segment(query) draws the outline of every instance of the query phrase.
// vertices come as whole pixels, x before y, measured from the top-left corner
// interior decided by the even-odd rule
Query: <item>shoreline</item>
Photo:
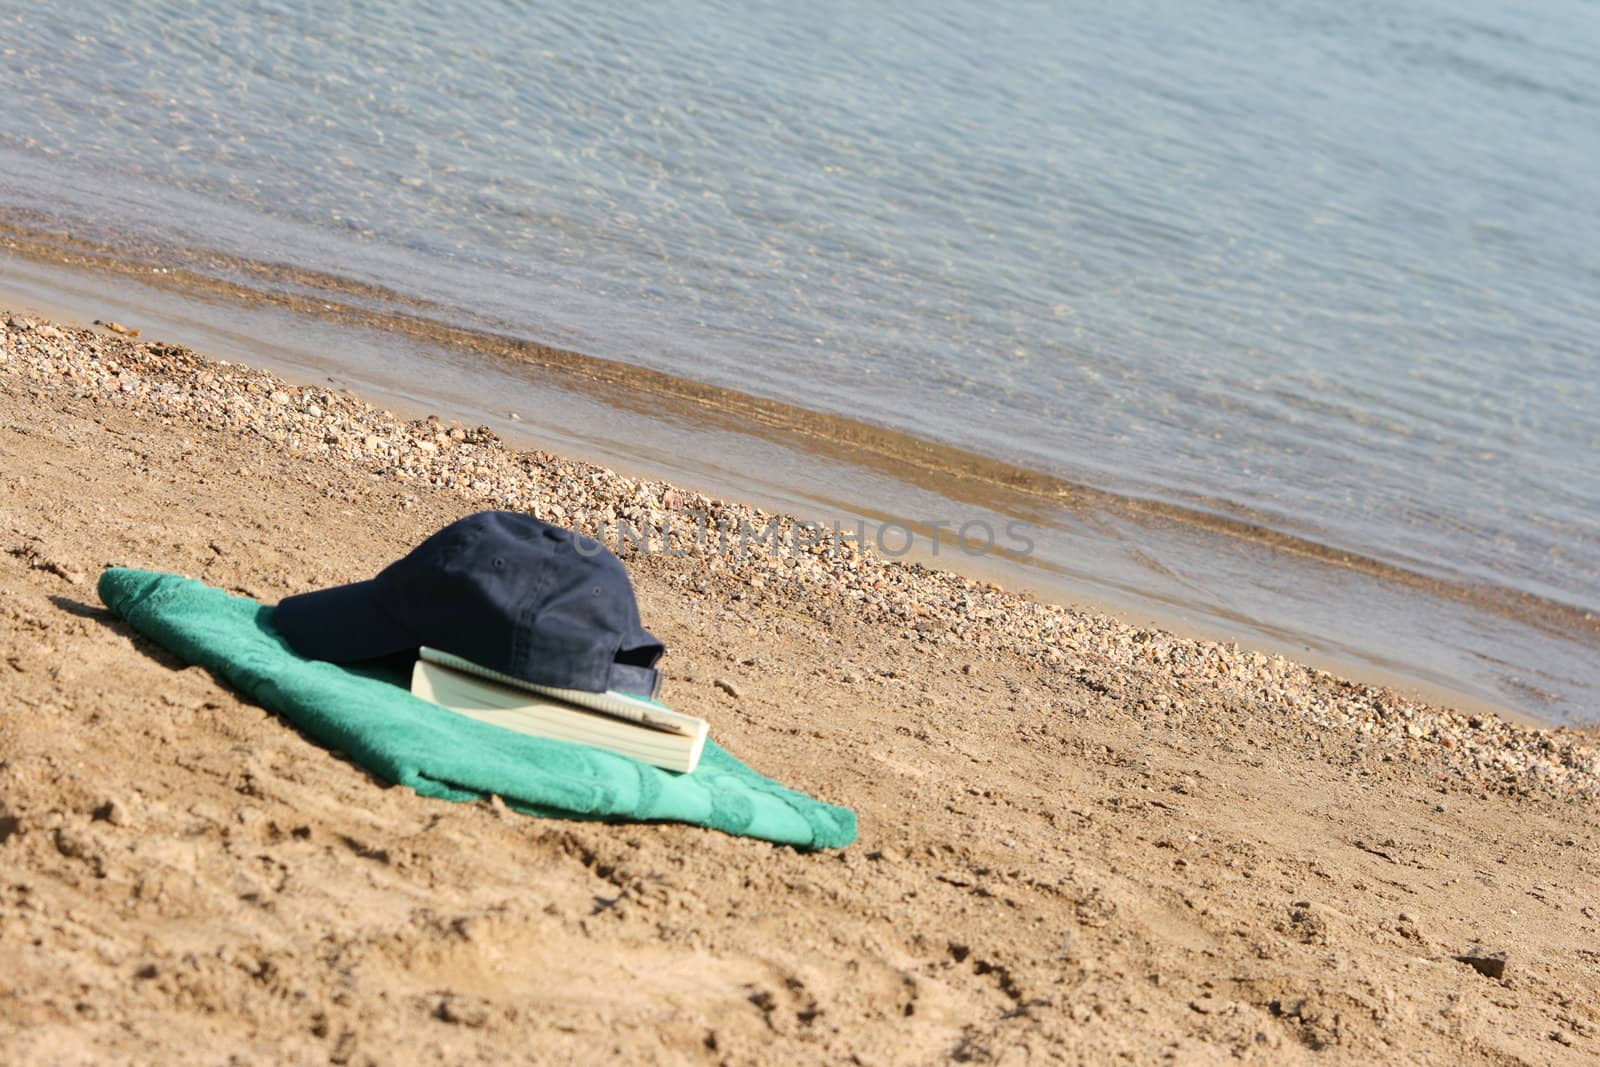
[[[1600,614],[1573,604],[1517,590],[1431,576],[1396,564],[1272,527],[1265,518],[1222,500],[1206,508],[1116,493],[905,432],[609,359],[427,317],[428,306],[381,288],[318,272],[207,253],[211,274],[188,267],[158,268],[110,245],[26,226],[0,218],[0,242],[13,253],[71,268],[123,276],[178,293],[204,293],[243,304],[275,306],[301,315],[399,334],[436,346],[538,370],[566,390],[595,398],[614,410],[655,414],[663,404],[676,408],[678,416],[740,432],[756,426],[761,433],[810,453],[899,478],[951,500],[1008,514],[1024,514],[1041,506],[1085,513],[1104,512],[1142,522],[1169,523],[1350,571],[1508,618],[1550,633],[1600,637]],[[191,261],[198,254],[150,247],[144,255]],[[256,278],[260,288],[218,276],[224,273]],[[269,289],[272,284],[305,290]]]
[[[796,528],[771,512],[542,451],[514,451],[478,426],[396,417],[337,387],[308,385],[169,345],[0,312],[0,865],[0,1001],[8,1006],[0,1059],[19,1062],[194,1062],[389,1063],[400,1048],[417,1058],[487,1067],[528,1060],[757,1065],[1041,1061],[1301,1064],[1545,1062],[1600,1053],[1593,891],[1600,770],[1594,730],[1537,729],[1418,703],[1285,660],[1054,605],[983,581],[825,543],[795,553],[734,555],[679,539],[682,556],[621,547],[648,627],[667,644],[668,702],[705,715],[718,742],[756,769],[859,814],[860,841],[838,853],[810,854],[684,825],[567,822],[427,798],[377,779],[136,634],[94,602],[93,577],[110,564],[177,572],[261,601],[367,578],[444,524],[480,507],[517,506],[547,517],[650,525],[698,509],[731,526]]]
[[[1319,546],[1308,552],[1246,522],[1255,535],[1198,514],[1074,487],[1007,486],[1004,477],[922,480],[904,471],[897,453],[858,447],[815,426],[799,434],[790,420],[810,413],[744,396],[743,400],[789,413],[776,421],[693,397],[658,409],[612,379],[626,367],[541,346],[500,341],[500,357],[478,346],[459,350],[466,361],[512,359],[524,349],[549,356],[536,375],[521,361],[503,364],[506,385],[525,372],[548,403],[566,409],[577,399],[601,425],[632,418],[646,438],[674,422],[708,437],[692,442],[663,437],[649,457],[626,456],[599,440],[558,435],[540,447],[592,456],[621,469],[660,473],[730,495],[751,495],[771,509],[846,517],[872,513],[818,487],[789,489],[823,473],[844,485],[878,477],[901,502],[881,518],[950,513],[989,519],[994,529],[1017,518],[1047,535],[1048,550],[1024,559],[954,560],[965,573],[994,577],[1007,585],[1193,636],[1224,636],[1423,699],[1503,714],[1532,723],[1581,719],[1580,702],[1600,681],[1571,674],[1575,651],[1600,644],[1600,619],[1569,605],[1531,605],[1517,595],[1439,583],[1409,571],[1391,576],[1384,567]],[[82,278],[121,277],[193,301],[197,291],[240,309],[278,307],[283,299],[197,275],[145,268],[90,242],[73,268]],[[713,468],[679,460],[722,434],[739,448],[771,449],[772,482],[755,493],[735,470],[713,478]],[[1380,603],[1389,632],[1422,635],[1392,647],[1363,643],[1362,629],[1321,608],[1308,590],[1338,587],[1345,614]],[[347,304],[300,297],[290,301],[309,322],[366,321],[366,327],[342,326],[345,339],[394,326],[394,320]],[[421,335],[403,334],[424,359],[475,344],[471,330],[459,337],[439,335],[424,319],[405,318]],[[1237,605],[1225,578],[1240,565],[1220,561],[1243,553],[1253,558],[1251,595]],[[27,262],[59,264],[73,260],[47,244],[22,250],[15,232],[4,242]],[[937,451],[919,470],[962,469],[970,455],[906,439]],[[930,558],[927,526],[910,519],[915,542],[908,558],[943,567],[952,561]],[[501,436],[526,440],[535,431],[511,418],[489,419]],[[435,406],[426,395],[396,396],[389,406],[421,413]],[[251,332],[228,338],[236,357],[255,362]],[[1502,631],[1497,643],[1475,635],[1479,620]],[[846,420],[856,433],[906,437]],[[1298,588],[1306,588],[1279,604],[1272,587]],[[1502,647],[1523,649],[1508,663],[1494,661]],[[357,371],[355,384],[366,394],[372,389]],[[317,369],[307,366],[298,377],[313,380]],[[388,333],[370,333],[376,349]],[[318,282],[338,289],[337,278]]]
[[[53,385],[163,418],[256,436],[290,452],[341,465],[353,463],[373,476],[458,493],[475,507],[515,508],[586,533],[629,526],[674,547],[670,557],[702,561],[760,581],[776,574],[865,607],[868,619],[906,627],[903,635],[917,642],[1008,651],[1053,667],[1081,655],[1102,668],[1166,673],[1175,688],[1220,687],[1266,701],[1286,714],[1320,724],[1335,722],[1411,749],[1417,741],[1434,745],[1446,763],[1480,772],[1470,760],[1484,750],[1514,788],[1572,784],[1575,795],[1600,796],[1600,757],[1584,745],[1587,727],[1523,725],[1493,713],[1424,705],[1386,688],[1350,681],[1324,670],[1224,643],[1129,624],[916,562],[887,559],[828,530],[802,535],[799,520],[659,481],[627,478],[603,467],[542,452],[512,452],[488,427],[466,428],[431,416],[407,421],[371,406],[350,391],[298,385],[241,364],[210,361],[186,348],[37,320],[0,309],[8,358],[0,373],[40,386]],[[770,531],[801,550],[782,555],[720,552],[712,539],[683,535],[708,523],[714,529]],[[626,485],[624,494],[594,490],[594,484]],[[549,472],[559,472],[561,492],[545,484]],[[613,549],[632,548],[611,537]]]

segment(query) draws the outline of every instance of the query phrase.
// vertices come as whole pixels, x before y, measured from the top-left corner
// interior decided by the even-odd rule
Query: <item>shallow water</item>
[[[566,347],[902,429],[1103,489],[1229,515],[1425,575],[1600,610],[1600,381],[1589,366],[1600,308],[1600,8],[1538,0],[1531,4],[1318,5],[1303,1],[1096,8],[946,2],[902,10],[843,4],[757,10],[747,5],[342,4],[307,12],[272,3],[0,6],[0,210],[137,251],[149,239],[201,270],[307,293],[310,270],[385,288],[349,299]],[[246,270],[210,250],[292,270]]]

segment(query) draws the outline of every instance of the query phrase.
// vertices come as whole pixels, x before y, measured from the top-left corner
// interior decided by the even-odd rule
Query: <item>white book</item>
[[[632,718],[577,705],[526,687],[526,683],[507,685],[489,679],[481,667],[469,673],[427,658],[419,658],[413,669],[411,692],[448,710],[485,723],[524,734],[595,746],[668,770],[687,773],[697,767],[709,732],[705,720],[659,706],[673,717],[674,724],[681,727],[685,719],[694,724],[686,733],[667,729]],[[658,702],[635,698],[655,708]]]
[[[423,645],[418,652],[422,659],[514,688],[637,722],[641,724],[690,736],[703,729],[705,721],[695,716],[675,711],[660,701],[650,697],[612,690],[601,693],[542,685],[499,672],[453,654]]]

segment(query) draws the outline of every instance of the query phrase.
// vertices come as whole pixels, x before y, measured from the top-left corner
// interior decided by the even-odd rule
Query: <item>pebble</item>
[[[1144,714],[1173,721],[1226,715],[1240,701],[1271,709],[1318,732],[1345,731],[1353,744],[1379,748],[1385,757],[1422,763],[1475,788],[1592,799],[1600,797],[1600,755],[1582,733],[1529,727],[1495,717],[1418,704],[1387,689],[1349,682],[1324,671],[1222,642],[1196,640],[1039,600],[954,574],[879,556],[875,550],[824,530],[802,551],[775,553],[762,544],[740,544],[741,529],[794,546],[801,527],[789,517],[657,481],[632,479],[603,467],[538,451],[513,453],[488,428],[447,427],[436,419],[404,421],[343,390],[296,386],[237,363],[207,360],[186,348],[0,313],[0,381],[176,419],[187,426],[247,434],[377,477],[454,491],[472,506],[525,511],[619,544],[619,519],[687,559],[677,573],[684,588],[705,594],[710,571],[738,582],[738,610],[750,626],[772,626],[781,615],[760,605],[781,602],[785,614],[827,619],[842,609],[943,657],[1018,654],[1111,700],[1135,689],[1161,695]],[[736,698],[738,689],[725,678],[715,685]]]
[[[95,810],[94,817],[105,821],[114,826],[124,828],[130,826],[132,822],[132,817],[128,804],[116,798],[110,798]]]
[[[1497,980],[1503,978],[1507,962],[1507,954],[1503,951],[1489,951],[1481,947],[1474,947],[1467,952],[1453,957],[1456,961],[1468,964],[1485,977]]]

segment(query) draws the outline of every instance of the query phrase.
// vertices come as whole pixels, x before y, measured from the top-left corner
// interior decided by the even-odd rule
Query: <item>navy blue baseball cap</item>
[[[448,525],[371,580],[288,597],[275,608],[275,627],[299,655],[337,662],[363,661],[428,646],[535,684],[594,692],[616,691],[654,696],[661,680],[654,666],[665,647],[642,626],[629,576],[622,562],[600,543],[520,513],[489,510]]]

